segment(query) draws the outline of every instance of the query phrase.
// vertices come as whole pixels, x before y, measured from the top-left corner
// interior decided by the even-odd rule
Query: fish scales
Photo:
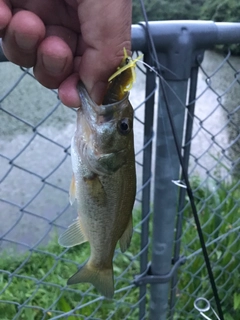
[[[87,239],[91,238],[91,234],[97,235],[91,239],[91,256],[94,257],[94,261],[98,260],[96,264],[106,263],[110,268],[115,247],[117,242],[126,228],[132,211],[132,203],[135,196],[135,165],[134,161],[127,159],[126,163],[117,171],[110,175],[93,175],[90,179],[85,179],[86,173],[89,174],[88,168],[79,157],[77,161],[79,162],[79,169],[75,177],[78,185],[76,194],[77,196],[79,214],[82,222],[83,229],[85,230]],[[74,139],[78,140],[78,133]],[[129,151],[133,153],[133,149]]]
[[[89,241],[91,252],[89,260],[81,269],[68,280],[68,284],[73,284],[81,282],[91,282],[106,298],[112,298],[114,293],[113,268],[112,262],[115,248],[119,240],[122,253],[126,250],[130,244],[132,233],[132,212],[136,191],[136,179],[133,134],[133,109],[128,98],[128,94],[124,91],[120,94],[110,89],[105,98],[106,104],[99,106],[92,101],[84,85],[80,83],[78,87],[82,104],[77,113],[77,127],[71,143],[71,154],[73,173],[73,177],[70,188],[70,204],[77,198],[78,218],[59,238],[59,243],[65,247],[69,247]],[[114,96],[121,100],[115,101]],[[119,81],[120,75],[115,81]],[[115,85],[110,88],[117,88]]]
[[[79,204],[79,213],[83,229],[86,230],[86,238],[89,239],[91,247],[91,255],[90,262],[97,267],[102,268],[112,268],[112,261],[115,247],[126,228],[132,211],[132,204],[134,181],[129,181],[129,177],[134,176],[134,169],[133,165],[126,164],[116,172],[110,176],[97,176],[87,182],[82,178],[85,170],[83,163],[78,175],[80,176],[75,178],[80,181],[78,187],[81,191],[77,197]],[[102,189],[96,188],[99,182],[94,179],[99,179]],[[124,175],[127,179],[123,179]],[[115,181],[121,181],[118,183]]]

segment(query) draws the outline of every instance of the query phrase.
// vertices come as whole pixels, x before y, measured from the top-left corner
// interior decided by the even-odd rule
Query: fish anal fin
[[[85,282],[90,283],[104,296],[109,299],[113,298],[114,292],[114,286],[113,271],[112,267],[108,269],[100,269],[92,266],[89,261],[88,261],[83,267],[70,278],[68,279],[67,284],[70,285]]]
[[[133,229],[132,216],[132,214],[129,219],[128,225],[127,226],[123,234],[119,240],[120,248],[122,253],[126,251],[130,245],[132,236]]]
[[[76,219],[60,236],[58,241],[61,246],[66,247],[72,247],[83,243],[87,241],[88,241],[83,233],[80,222],[79,218]]]
[[[73,173],[72,177],[69,190],[69,201],[71,205],[73,204],[76,198],[76,191],[75,178]]]

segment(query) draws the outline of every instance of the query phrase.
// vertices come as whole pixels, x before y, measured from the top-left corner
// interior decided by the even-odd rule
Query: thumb
[[[100,104],[104,96],[107,87],[108,79],[115,71],[124,56],[123,48],[125,47],[129,53],[131,46],[131,30],[132,4],[130,0],[103,0],[99,1],[93,0],[82,0],[78,7],[78,15],[81,28],[81,35],[85,51],[82,53],[79,68],[79,76],[85,85],[90,95],[95,102]]]
[[[115,56],[114,60],[110,61],[106,58],[102,52],[91,48],[87,49],[82,57],[79,72],[80,79],[83,81],[91,97],[97,104],[101,104],[107,89],[109,77],[113,74],[119,65],[123,57],[123,49],[121,55]]]

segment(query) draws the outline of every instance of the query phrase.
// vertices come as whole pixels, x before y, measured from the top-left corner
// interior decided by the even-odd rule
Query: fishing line
[[[165,134],[163,138],[164,139],[165,139],[167,151],[167,153],[169,157],[170,161],[170,165],[169,167],[171,171],[172,176],[174,176],[173,171],[172,159],[170,150],[169,149],[169,144],[167,143],[167,139]],[[141,63],[153,72],[160,78],[161,77],[164,82],[166,82],[165,81],[157,71],[156,69],[145,62],[141,60],[138,60],[136,64]],[[161,115],[160,119],[162,119],[162,123],[161,125],[163,128],[165,133],[166,131],[166,124],[164,120],[164,117]],[[180,103],[182,103],[179,98],[171,87],[166,83],[166,85],[168,85],[170,89],[175,95],[176,96]],[[163,66],[159,63],[159,64],[161,67]],[[155,91],[157,87],[157,85],[156,84]],[[161,108],[160,113],[162,110]],[[166,69],[170,70],[167,68],[166,68]],[[173,72],[172,74],[174,74]],[[185,109],[185,106],[184,107]]]
[[[181,150],[178,142],[175,128],[166,93],[164,85],[161,76],[159,80],[168,116],[175,144],[178,156],[182,171],[182,173],[186,187],[186,190],[188,195],[198,234],[206,266],[213,293],[218,311],[219,316],[221,320],[224,320],[224,318],[218,293],[213,273],[210,262],[203,235],[200,222],[198,216],[193,194],[191,186],[188,178],[188,174],[183,162],[183,158],[181,154]],[[153,54],[154,59],[157,66],[158,73],[161,73],[161,70],[158,68],[159,64],[158,58],[156,50],[152,36],[149,30],[148,18],[147,17],[146,10],[144,5],[143,0],[140,0],[142,11],[146,24],[146,30],[148,38]]]
[[[174,72],[170,69],[166,67],[159,62],[156,63],[159,65],[159,66],[161,70],[163,70],[167,71],[177,78],[179,80],[180,80],[179,76]],[[160,74],[156,71],[154,67],[151,66],[145,62],[141,60],[137,60],[137,64],[138,64],[138,62],[142,63],[143,64],[153,71],[153,73],[154,71],[159,78],[160,76]],[[145,72],[137,65],[138,67],[140,69],[142,73],[146,75],[146,72]],[[154,61],[152,62],[156,62],[154,58],[151,55],[151,59]],[[137,57],[139,57],[140,56],[137,51]]]
[[[186,110],[186,106],[185,105],[180,99],[176,92],[174,90],[169,84],[160,74],[155,68],[156,67],[151,66],[144,61],[140,60],[138,60],[136,64],[139,70],[145,74],[143,70],[138,66],[139,64],[140,63],[147,67],[149,69],[156,74],[158,78],[161,78],[164,83],[175,97],[178,101],[181,107],[185,110]],[[200,122],[200,119],[196,116],[192,116],[188,109],[187,110],[187,114],[194,122],[194,124],[199,128],[197,129],[201,129],[202,127],[199,122]],[[190,102],[189,106],[197,101],[208,89],[208,86],[202,93],[193,100]],[[209,139],[205,131],[201,132],[201,133],[205,139],[209,142]],[[139,106],[141,106],[148,98],[147,96],[146,99],[134,110],[137,110]],[[213,144],[211,147],[215,150],[218,151],[217,147]],[[199,121],[197,122],[193,120],[198,119]],[[160,66],[162,67],[163,66],[159,63]],[[166,70],[169,70],[167,67]],[[173,71],[172,74],[174,75]]]
[[[169,169],[171,172],[171,176],[175,178],[174,175],[173,168],[174,166],[172,162],[173,162],[173,157],[172,159],[171,153],[169,148],[169,144],[167,142],[167,135],[164,135],[163,139],[165,140],[165,143],[167,151],[168,156],[170,160]],[[164,120],[164,115],[163,117],[162,110],[164,109],[160,109],[159,112],[159,116],[160,114],[159,120],[161,120],[161,127],[162,127],[164,132],[167,132],[166,123]],[[141,62],[156,74],[159,76],[159,73],[152,67],[145,63],[146,62],[141,61]],[[157,88],[157,87],[158,86],[154,87]],[[139,60],[138,62],[140,62]]]

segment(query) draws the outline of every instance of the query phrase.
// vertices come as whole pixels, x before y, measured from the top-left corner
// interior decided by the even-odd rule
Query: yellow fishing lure
[[[143,55],[140,56],[133,60],[132,58],[127,55],[127,53],[126,48],[123,49],[124,53],[124,57],[120,65],[117,70],[108,80],[110,82],[115,78],[123,73],[123,72],[128,71],[127,74],[127,75],[124,80],[125,80],[123,84],[121,85],[123,92],[127,92],[130,91],[136,79],[136,74],[135,69],[137,61],[141,59]]]

